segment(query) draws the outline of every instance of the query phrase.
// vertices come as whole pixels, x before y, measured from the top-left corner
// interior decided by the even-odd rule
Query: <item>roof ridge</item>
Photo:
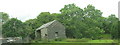
[[[54,20],[52,21],[51,21],[47,23],[43,24],[43,25],[36,29],[37,30],[47,27],[52,24],[56,21],[58,20]]]

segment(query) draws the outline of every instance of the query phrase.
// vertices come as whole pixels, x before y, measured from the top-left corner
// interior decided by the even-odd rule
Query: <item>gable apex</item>
[[[54,20],[52,21],[47,23],[42,25],[42,26],[36,29],[36,30],[40,30],[40,29],[48,27],[48,26],[57,21],[58,20]]]

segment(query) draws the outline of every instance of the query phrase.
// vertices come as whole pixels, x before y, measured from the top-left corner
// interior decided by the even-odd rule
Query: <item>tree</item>
[[[120,28],[118,28],[118,38],[120,42]],[[120,27],[120,21],[118,21],[118,27]]]
[[[48,12],[44,12],[40,13],[37,17],[36,21],[37,23],[36,22],[37,26],[36,24],[37,28],[42,25],[46,23],[54,20],[54,17]]]
[[[102,17],[102,12],[100,10],[96,9],[95,8],[94,6],[90,5],[88,5],[88,6],[84,8],[84,16],[88,17],[92,19],[96,19],[100,17]]]
[[[108,17],[109,26],[108,24],[109,28],[108,26],[109,31],[113,38],[118,38],[118,23],[119,19],[114,16],[116,15],[112,14]]]
[[[104,30],[98,27],[101,27],[101,24],[103,24],[98,22],[101,21],[102,17],[102,12],[99,10],[95,9],[95,7],[91,5],[88,5],[87,8],[82,9],[78,7],[74,4],[67,4],[69,5],[65,5],[64,8],[63,8],[60,10],[61,14],[59,17],[59,21],[60,21],[65,25],[66,29],[66,33],[67,37],[72,38],[89,38],[87,37],[92,38],[99,38],[96,36],[102,35],[100,34],[104,33]],[[97,33],[93,35],[88,35],[91,33]],[[97,29],[98,31],[99,32],[96,31]],[[92,31],[94,32],[89,32]],[[85,33],[86,32],[88,33]],[[87,35],[89,36],[86,36]]]
[[[100,34],[101,36],[104,32],[104,30],[103,30],[98,27],[91,27],[93,28],[89,28],[86,32],[85,30],[85,34],[86,38],[96,39],[100,38]]]
[[[2,19],[2,22],[5,23],[9,18],[8,14],[3,12],[0,12],[0,19]]]
[[[6,22],[6,23],[2,25],[2,33],[4,37],[20,37],[18,36],[24,37],[27,35],[24,33],[28,32],[23,29],[25,29],[23,23],[19,20],[16,18],[11,18],[11,19]]]
[[[35,34],[34,34],[37,27],[36,26],[36,19],[30,19],[23,23],[25,25],[25,29],[27,32],[26,31],[27,36],[31,37],[33,40],[35,36]]]

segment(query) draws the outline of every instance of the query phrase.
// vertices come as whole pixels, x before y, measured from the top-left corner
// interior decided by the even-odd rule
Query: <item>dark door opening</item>
[[[55,32],[55,37],[58,38],[58,32]]]
[[[47,38],[47,34],[45,34],[45,38]]]

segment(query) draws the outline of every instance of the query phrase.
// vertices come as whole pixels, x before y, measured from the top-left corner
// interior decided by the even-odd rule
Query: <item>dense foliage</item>
[[[2,19],[2,20],[3,23],[7,21],[9,19],[9,15],[7,13],[1,12],[0,13],[0,19]],[[0,21],[1,21],[1,20],[0,20]]]
[[[2,28],[2,32],[5,37],[14,37],[25,36],[26,30],[23,29],[25,29],[24,25],[21,21],[16,19],[17,18],[11,18],[11,19],[4,24],[3,24]]]
[[[8,21],[4,24],[3,25],[3,32],[4,36],[8,37],[11,36],[21,36],[23,37],[28,35],[32,38],[34,39],[34,33],[35,29],[46,23],[51,21],[56,20],[60,21],[66,28],[66,36],[69,38],[85,38],[98,39],[101,37],[99,36],[105,34],[109,34],[113,37],[111,38],[117,38],[118,36],[118,18],[113,14],[112,14],[108,17],[103,17],[102,14],[104,12],[99,11],[101,10],[95,9],[95,7],[91,5],[89,5],[83,9],[79,7],[74,4],[67,4],[69,5],[65,5],[64,8],[63,8],[59,11],[62,13],[52,13],[52,14],[48,12],[42,12],[34,19],[30,19],[24,22],[22,22],[16,18],[9,19],[9,21]]]

